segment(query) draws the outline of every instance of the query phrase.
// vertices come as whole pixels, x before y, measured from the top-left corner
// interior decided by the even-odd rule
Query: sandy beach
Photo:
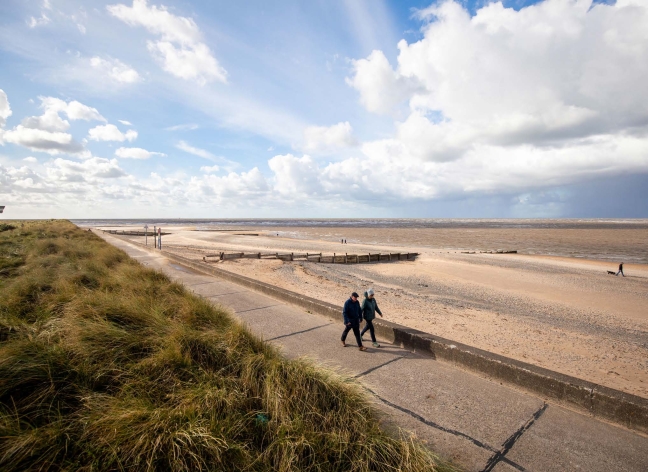
[[[648,240],[644,229],[575,228],[571,229],[534,228],[528,229],[465,229],[310,227],[241,227],[239,231],[195,231],[195,226],[166,226],[164,230],[173,233],[164,237],[164,248],[193,259],[218,251],[312,252],[361,254],[384,252],[419,252],[416,261],[349,265],[245,259],[217,262],[219,267],[341,306],[351,291],[363,292],[371,286],[386,319],[430,333],[644,397],[648,397],[648,265],[629,261],[642,261],[642,254],[648,254]],[[626,257],[625,277],[608,275],[607,270],[616,270],[618,263],[609,255],[630,248],[635,252]],[[519,250],[519,254],[479,254],[479,250]],[[341,238],[346,238],[349,244],[340,244]],[[477,251],[473,254],[462,254],[462,251]]]

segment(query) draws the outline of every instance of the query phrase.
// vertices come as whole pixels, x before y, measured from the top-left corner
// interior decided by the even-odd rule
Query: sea
[[[648,230],[648,219],[480,219],[428,218],[340,219],[285,219],[278,218],[274,219],[80,219],[71,221],[80,226],[142,226],[146,224],[151,225],[182,225],[204,227],[205,229],[223,227],[338,227],[363,228],[520,228],[573,229],[641,229]]]

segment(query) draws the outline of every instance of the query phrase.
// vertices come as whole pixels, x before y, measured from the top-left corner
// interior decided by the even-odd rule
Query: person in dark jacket
[[[362,314],[360,304],[358,301],[358,294],[354,291],[350,298],[345,303],[343,309],[343,316],[345,327],[341,337],[341,342],[343,347],[346,347],[346,338],[350,330],[353,330],[359,350],[364,351],[367,349],[362,344],[362,340],[360,335],[359,326],[362,319]]]
[[[374,297],[374,293],[373,289],[370,289],[364,293],[364,299],[361,308],[362,312],[362,316],[365,321],[365,325],[361,333],[361,339],[368,329],[369,330],[374,348],[375,347],[381,347],[377,342],[375,335],[375,330],[373,324],[376,312],[382,317],[383,317],[382,313],[378,307],[377,302]]]
[[[618,273],[617,271],[616,275],[617,277],[620,273],[624,278],[625,276],[623,270],[623,263],[620,263]]]

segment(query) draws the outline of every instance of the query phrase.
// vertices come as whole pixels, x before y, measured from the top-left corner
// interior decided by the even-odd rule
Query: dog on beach
[[[617,274],[613,271],[609,271],[608,269],[607,274],[615,275]]]

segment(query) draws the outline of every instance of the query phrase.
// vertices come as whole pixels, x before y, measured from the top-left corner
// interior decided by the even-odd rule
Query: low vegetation
[[[375,410],[368,404],[367,395],[356,384],[303,360],[288,360],[249,332],[226,313],[192,295],[162,274],[145,268],[99,238],[64,221],[13,223],[14,228],[0,232],[0,471],[42,470],[119,471],[159,470],[322,471],[419,471],[452,470],[408,436],[394,437],[380,429]]]

